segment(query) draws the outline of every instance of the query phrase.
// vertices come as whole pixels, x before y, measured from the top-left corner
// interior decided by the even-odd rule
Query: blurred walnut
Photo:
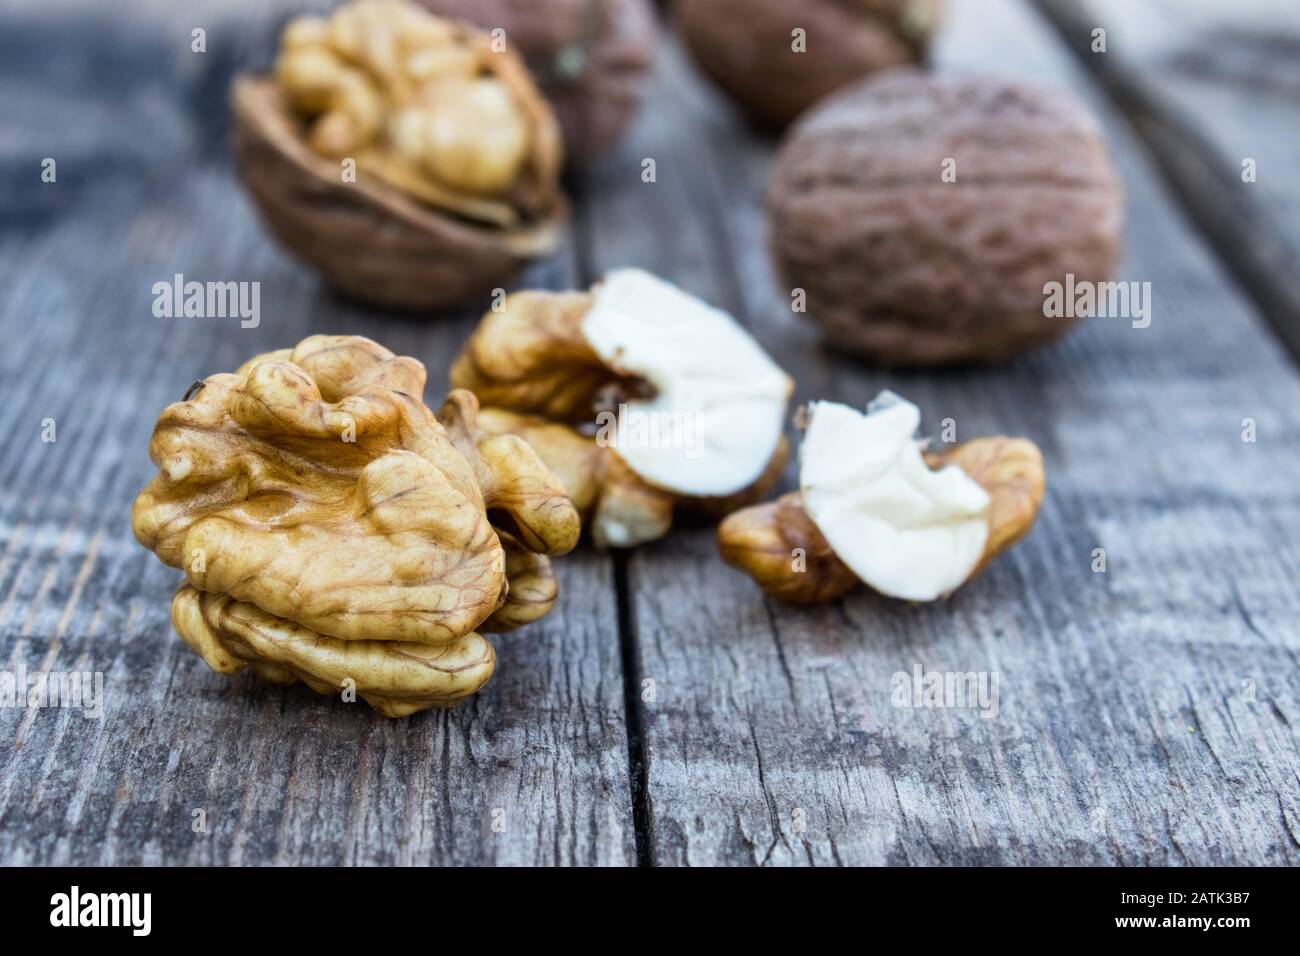
[[[556,586],[546,555],[564,553],[576,544],[579,521],[558,480],[522,440],[484,434],[476,425],[477,402],[469,392],[453,391],[436,418],[421,400],[426,375],[421,364],[360,337],[312,336],[294,348],[257,356],[234,373],[208,376],[192,397],[167,407],[156,425],[149,453],[161,472],[135,500],[131,524],[138,540],[187,576],[172,605],[177,632],[216,670],[229,674],[250,666],[263,678],[283,684],[299,679],[320,692],[337,691],[350,679],[359,695],[390,717],[453,703],[483,686],[494,669],[493,647],[476,632],[508,630],[543,616],[555,602]]]
[[[730,317],[649,274],[633,269],[611,272],[591,293],[520,292],[506,298],[501,310],[488,313],[450,369],[452,385],[475,392],[484,406],[479,422],[485,430],[520,435],[561,479],[599,546],[631,547],[664,535],[677,508],[717,517],[760,498],[775,483],[788,456],[782,429],[792,382]]]
[[[436,18],[408,0],[353,0],[326,18],[300,16],[285,27],[273,78],[238,77],[233,94],[236,157],[241,172],[276,236],[322,271],[327,281],[347,294],[379,305],[435,309],[490,290],[530,258],[553,251],[566,208],[558,186],[562,150],[558,125],[519,58],[470,26]]]
[[[427,8],[438,15],[468,20],[485,30],[504,29],[506,41],[524,56],[534,79],[551,104],[563,133],[566,160],[573,166],[584,166],[617,141],[635,118],[653,65],[657,28],[648,0],[419,0]]]
[[[822,327],[831,346],[887,364],[921,365],[1007,359],[1061,336],[1073,320],[1044,315],[1045,291],[1050,282],[1105,282],[1116,267],[1123,229],[1123,190],[1100,127],[1084,106],[1063,91],[987,78],[932,76],[913,71],[897,71],[838,92],[801,119],[785,138],[767,187],[770,240],[777,265],[789,287],[805,290],[807,316]]]
[[[858,429],[873,415],[814,435],[812,426],[803,448],[802,489],[732,514],[719,526],[718,537],[722,559],[749,574],[771,597],[795,603],[824,603],[846,594],[863,581],[883,594],[912,600],[929,600],[947,595],[976,576],[996,557],[1022,538],[1032,527],[1044,494],[1044,470],[1040,451],[1028,440],[1002,437],[974,439],[947,450],[917,457],[911,475],[905,462],[898,468],[893,455],[918,456],[920,445],[910,438],[909,404],[900,400],[886,405],[886,414],[902,422],[893,439],[880,430],[869,434]],[[871,443],[869,448],[847,447],[856,442]],[[975,491],[974,502],[963,484]]]
[[[873,72],[922,60],[939,19],[941,0],[675,0],[674,13],[678,27],[698,65],[759,124],[779,129],[833,90]]]

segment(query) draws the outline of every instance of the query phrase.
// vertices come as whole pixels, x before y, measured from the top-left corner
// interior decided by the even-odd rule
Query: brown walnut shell
[[[879,70],[921,62],[941,13],[939,0],[677,0],[674,9],[676,23],[698,66],[760,126],[779,129],[833,90]],[[804,30],[805,49],[796,51],[793,30]]]
[[[232,89],[233,147],[236,167],[272,233],[289,249],[318,270],[326,284],[346,296],[371,305],[402,310],[438,311],[484,296],[501,286],[532,260],[550,255],[558,248],[568,213],[567,203],[559,192],[540,198],[534,214],[509,227],[482,223],[452,215],[360,171],[355,182],[343,182],[338,161],[318,154],[304,141],[302,121],[293,112],[273,79],[259,76],[237,76]],[[557,140],[550,163],[557,166],[561,158]]]
[[[776,264],[788,286],[806,291],[806,316],[821,326],[832,346],[887,364],[925,365],[1010,358],[1060,337],[1073,320],[1045,315],[1045,285],[1054,282],[1103,282],[1112,274],[1120,254],[1124,215],[1123,188],[1097,121],[1081,103],[1064,91],[993,78],[937,76],[904,69],[855,85],[832,96],[792,128],[778,154],[768,186],[769,237]],[[943,181],[949,169],[956,181]]]
[[[647,0],[420,0],[421,4],[435,14],[467,20],[486,30],[505,29],[507,39],[522,55],[542,93],[547,97],[562,129],[566,162],[575,169],[586,166],[620,139],[638,113],[653,65],[657,36],[656,18]]]

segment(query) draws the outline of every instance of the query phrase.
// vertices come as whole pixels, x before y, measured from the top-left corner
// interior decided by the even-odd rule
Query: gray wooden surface
[[[1300,353],[1300,134],[1300,6],[1289,0],[1252,0],[1242,3],[1200,0],[1039,0],[1070,44],[1123,108],[1192,218],[1218,254],[1237,271],[1266,319],[1270,319],[1294,352]],[[1106,29],[1106,52],[1092,52],[1092,31]]]
[[[223,91],[232,70],[265,63],[288,5],[138,2],[108,11],[86,0],[11,5],[0,17],[0,419],[0,670],[103,671],[105,713],[0,708],[0,863],[577,863],[581,864],[1300,863],[1300,595],[1300,377],[1259,307],[1281,301],[1272,320],[1288,323],[1282,277],[1261,281],[1249,262],[1228,261],[1151,139],[1130,98],[1068,49],[1069,37],[1023,0],[955,0],[936,58],[942,69],[992,70],[1070,85],[1102,114],[1128,185],[1131,219],[1123,278],[1153,283],[1152,326],[1093,319],[1059,346],[1000,368],[906,375],[874,369],[830,353],[791,312],[764,253],[761,193],[774,145],[747,130],[670,43],[664,47],[650,103],[627,141],[574,187],[576,215],[566,254],[527,275],[526,285],[581,286],[612,265],[646,265],[736,313],[798,379],[797,397],[862,402],[885,386],[916,399],[931,425],[952,416],[961,438],[996,431],[1028,435],[1047,455],[1049,492],[1035,533],[976,583],[942,606],[909,608],[860,592],[821,610],[774,605],[716,557],[709,528],[688,529],[626,557],[583,550],[560,565],[562,601],[542,624],[498,639],[498,676],[461,709],[395,721],[307,692],[214,675],[173,636],[166,616],[175,576],[130,538],[128,503],[152,471],[145,450],[155,414],[196,378],[315,331],[364,333],[428,364],[434,393],[477,310],[431,323],[385,316],[335,301],[269,241],[228,171]],[[262,282],[262,325],[153,318],[151,285],[173,275]],[[890,676],[918,664],[931,671],[998,672],[998,712],[893,707]],[[1269,196],[1296,195],[1300,168],[1269,152],[1294,141],[1280,101],[1251,131],[1270,166]],[[1262,241],[1293,249],[1287,217],[1279,211],[1256,218]],[[1196,142],[1236,136],[1220,103]],[[1125,69],[1166,82],[1127,42]],[[188,52],[192,27],[208,28],[209,53]],[[58,159],[58,184],[39,183],[44,156]],[[656,158],[658,182],[641,182],[642,158]],[[1243,28],[1267,37],[1273,21],[1244,19]],[[57,442],[40,441],[45,418],[57,421]],[[1092,572],[1094,548],[1106,549],[1107,572]],[[1244,418],[1257,422],[1258,441],[1241,441]],[[1221,93],[1246,111],[1250,89]]]

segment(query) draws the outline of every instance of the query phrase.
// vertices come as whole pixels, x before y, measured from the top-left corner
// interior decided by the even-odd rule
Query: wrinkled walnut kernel
[[[177,628],[214,668],[229,673],[253,662],[258,673],[282,681],[300,678],[317,690],[337,688],[350,676],[361,696],[391,715],[451,703],[482,686],[492,672],[492,650],[475,631],[506,631],[547,614],[556,597],[547,555],[564,553],[576,544],[580,522],[559,481],[522,440],[480,431],[474,396],[454,390],[436,417],[422,402],[425,373],[422,365],[361,337],[312,336],[293,348],[255,357],[233,374],[211,375],[193,398],[167,407],[155,429],[149,453],[161,472],[135,500],[131,524],[138,540],[188,577],[173,606]]]
[[[761,474],[746,487],[730,495],[714,497],[688,496],[654,485],[633,472],[614,447],[597,441],[592,427],[598,412],[626,398],[650,393],[647,382],[620,373],[600,358],[582,335],[582,323],[595,298],[589,292],[524,291],[508,296],[503,307],[486,315],[453,364],[450,375],[452,386],[473,391],[483,404],[479,424],[485,431],[517,435],[527,441],[561,480],[598,546],[631,547],[662,537],[670,529],[676,509],[716,518],[760,499],[774,486],[788,458],[788,444],[781,438]]]
[[[293,109],[310,120],[306,138],[314,150],[330,158],[355,158],[358,168],[432,205],[475,220],[510,226],[519,219],[519,208],[539,207],[554,193],[560,158],[558,127],[515,56],[492,50],[489,36],[437,17],[404,0],[357,0],[336,10],[329,18],[300,17],[285,27],[275,77]]]

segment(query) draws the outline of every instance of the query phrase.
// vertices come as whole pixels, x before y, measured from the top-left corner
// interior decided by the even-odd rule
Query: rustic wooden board
[[[153,472],[146,451],[153,420],[196,379],[317,331],[362,333],[427,363],[431,396],[446,390],[445,367],[474,322],[473,310],[440,323],[390,318],[337,302],[271,244],[231,176],[226,158],[224,92],[233,67],[264,62],[274,14],[247,4],[237,20],[193,19],[175,5],[142,7],[127,20],[50,12],[7,15],[0,29],[0,85],[19,94],[4,99],[1,208],[9,212],[0,247],[4,459],[0,482],[0,670],[103,671],[103,719],[55,710],[0,709],[0,863],[388,863],[627,864],[635,860],[613,572],[609,558],[588,552],[563,563],[561,603],[544,624],[498,638],[498,673],[486,691],[459,709],[394,721],[299,688],[285,691],[214,674],[173,636],[167,614],[177,575],[133,542],[128,519],[129,502]],[[260,280],[262,323],[247,331],[231,320],[164,320],[151,315],[152,284],[180,272],[192,279]],[[575,257],[568,253],[528,277],[533,285],[571,286]],[[210,27],[206,61],[188,52],[189,23]],[[59,182],[39,184],[43,156],[57,157]],[[57,442],[41,444],[42,419],[57,421]],[[57,47],[66,55],[57,70],[38,66]],[[205,811],[207,833],[193,832],[194,810]]]
[[[961,438],[1000,431],[1026,435],[1045,448],[1049,495],[1036,533],[983,577],[942,607],[911,608],[861,593],[822,610],[789,608],[764,601],[747,580],[718,563],[709,531],[677,535],[633,557],[629,575],[637,686],[653,679],[654,700],[641,703],[650,859],[661,864],[936,863],[1279,863],[1300,860],[1300,804],[1297,797],[1297,551],[1300,504],[1294,485],[1300,417],[1296,372],[1163,192],[1130,134],[1035,14],[1007,0],[957,1],[937,57],[944,68],[988,68],[1072,85],[1104,111],[1131,194],[1130,253],[1123,277],[1154,283],[1156,312],[1150,329],[1096,319],[1060,346],[1002,368],[922,375],[875,371],[823,353],[792,315],[763,254],[760,197],[771,147],[743,130],[722,104],[675,68],[667,70],[638,148],[658,158],[658,184],[633,190],[609,181],[592,211],[607,259],[653,265],[736,311],[799,378],[799,395],[862,403],[884,386],[916,398],[931,424],[953,416]],[[892,707],[891,676],[919,665],[934,671],[1000,673],[1000,709],[994,720],[972,711]],[[1240,424],[1248,416],[1259,422],[1260,441],[1243,445]],[[1089,570],[1097,547],[1107,549],[1108,573]],[[684,197],[693,216],[675,214]]]
[[[1300,156],[1300,7],[1285,0],[1156,0],[1140,3],[1111,0],[1039,0],[1086,66],[1095,72],[1137,129],[1196,222],[1291,348],[1300,357],[1300,177],[1296,172]],[[1093,53],[1093,30],[1106,30],[1107,51]],[[1254,182],[1243,179],[1243,161],[1255,163]]]
[[[0,669],[103,670],[107,693],[102,721],[67,712],[0,709],[0,863],[835,863],[1292,863],[1300,861],[1298,651],[1300,380],[1252,306],[1177,209],[1117,113],[1024,0],[956,0],[938,57],[946,68],[993,68],[1074,85],[1104,113],[1131,192],[1130,254],[1123,277],[1153,282],[1156,312],[1150,329],[1096,319],[1058,347],[1002,368],[919,375],[879,371],[827,352],[772,277],[763,243],[762,188],[773,144],[748,132],[672,46],[665,50],[651,103],[628,140],[578,184],[571,248],[524,281],[554,287],[584,285],[613,265],[645,265],[736,313],[799,380],[797,397],[863,402],[885,386],[918,400],[930,424],[953,416],[960,438],[1001,430],[1033,437],[1048,455],[1049,495],[1039,527],[1026,542],[944,607],[908,608],[861,593],[821,610],[776,606],[717,559],[710,529],[687,529],[631,556],[611,558],[584,549],[561,565],[562,602],[542,624],[498,640],[499,672],[485,692],[456,711],[393,722],[315,694],[215,676],[172,636],[166,614],[175,576],[132,541],[126,509],[152,470],[144,454],[155,414],[197,377],[312,332],[359,331],[427,362],[435,394],[475,309],[433,325],[366,312],[334,300],[265,238],[226,163],[224,94],[231,70],[267,61],[276,25],[289,11],[329,4],[140,1],[110,17],[90,0],[57,0],[0,15],[0,122],[0,432]],[[262,326],[152,318],[150,286],[174,274],[262,281]],[[999,714],[892,707],[890,677],[917,664],[934,671],[997,671]],[[59,157],[58,186],[38,184],[40,158]],[[209,29],[209,54],[188,53],[192,27]],[[58,443],[39,442],[44,418],[57,419]],[[1089,570],[1095,547],[1107,549],[1108,573]],[[1245,417],[1259,423],[1256,444],[1239,440]],[[656,159],[656,182],[641,181],[644,158]],[[190,829],[200,808],[209,832]]]

